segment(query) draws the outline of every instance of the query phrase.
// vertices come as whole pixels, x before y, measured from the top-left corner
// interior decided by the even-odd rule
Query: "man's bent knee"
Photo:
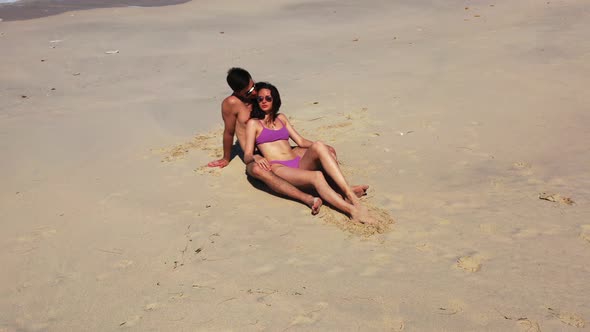
[[[271,177],[273,176],[272,171],[269,171],[265,170],[255,162],[251,162],[253,163],[248,164],[246,168],[246,170],[247,174],[257,179],[262,180],[266,178]]]

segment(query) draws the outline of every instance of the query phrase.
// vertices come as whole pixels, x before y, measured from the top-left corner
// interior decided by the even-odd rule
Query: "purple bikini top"
[[[261,119],[260,121],[263,127],[262,131],[256,139],[256,144],[258,145],[270,142],[281,140],[289,140],[289,133],[284,123],[278,118],[279,122],[283,125],[281,129],[273,130],[265,127]]]

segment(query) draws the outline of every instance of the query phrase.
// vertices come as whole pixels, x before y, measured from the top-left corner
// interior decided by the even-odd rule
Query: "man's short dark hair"
[[[240,91],[248,87],[251,79],[249,72],[242,68],[237,67],[233,67],[228,71],[226,80],[231,89],[235,92]]]

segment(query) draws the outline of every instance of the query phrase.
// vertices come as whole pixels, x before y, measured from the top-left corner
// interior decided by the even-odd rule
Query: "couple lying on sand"
[[[228,72],[227,81],[234,93],[225,98],[222,104],[222,115],[225,127],[223,136],[224,158],[208,163],[209,167],[226,167],[231,159],[231,150],[235,133],[243,151],[247,174],[263,182],[273,191],[304,203],[309,206],[314,215],[318,213],[323,203],[322,199],[346,214],[355,222],[375,224],[366,207],[361,204],[359,197],[366,194],[367,186],[349,186],[339,167],[334,149],[319,141],[313,142],[302,137],[293,127],[285,115],[279,112],[281,101],[278,89],[270,83],[263,82],[255,83],[248,72],[241,68],[231,68]],[[314,189],[321,197],[315,197],[299,189]],[[292,148],[288,139],[294,140],[298,147]],[[335,189],[329,184],[328,178],[334,183]],[[260,154],[255,152],[256,147]]]

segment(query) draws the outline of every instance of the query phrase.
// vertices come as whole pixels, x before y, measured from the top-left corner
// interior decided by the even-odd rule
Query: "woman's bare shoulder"
[[[278,115],[277,113],[277,118],[284,122],[289,122],[288,118],[287,117],[284,113],[279,113]]]
[[[246,126],[249,127],[253,127],[258,128],[260,125],[261,127],[260,120],[255,118],[251,118],[247,121]]]

